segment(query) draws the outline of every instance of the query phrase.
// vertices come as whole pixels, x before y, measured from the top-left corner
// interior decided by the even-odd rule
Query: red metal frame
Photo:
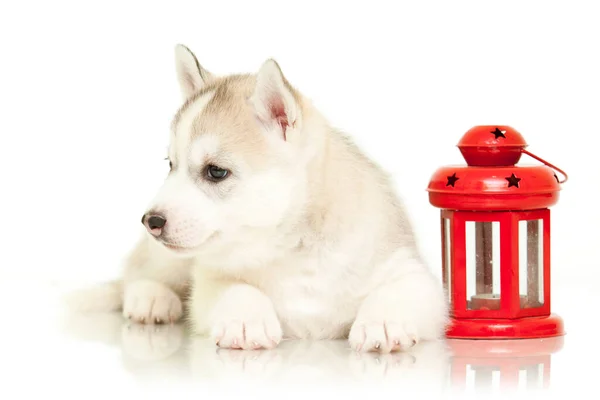
[[[508,212],[483,212],[455,211],[443,210],[452,215],[454,242],[452,248],[455,254],[452,258],[453,277],[453,302],[452,315],[457,318],[510,318],[515,316],[516,312],[515,307],[519,307],[518,301],[514,305],[514,291],[512,277],[510,273],[512,264],[510,248],[502,244],[511,239],[510,228],[512,213]],[[500,310],[467,310],[466,265],[466,222],[500,222],[501,243],[500,266],[501,275],[500,288]],[[516,287],[518,299],[518,282]]]
[[[503,285],[505,281],[508,286],[502,294],[508,297],[508,315],[504,318],[516,318],[520,309],[519,288],[519,254],[518,249],[519,241],[518,232],[519,234],[518,223],[515,214],[510,212],[506,212],[507,220],[504,226],[501,226],[501,241],[502,261],[501,270],[503,281]]]
[[[540,210],[520,211],[486,212],[441,210],[443,278],[450,297],[450,315],[452,319],[447,331],[447,336],[451,338],[508,338],[551,337],[564,334],[562,318],[551,314],[550,249],[550,209]],[[467,308],[466,231],[466,222],[500,222],[500,308],[496,310],[471,310]],[[520,220],[543,220],[543,272],[544,302],[540,307],[530,308],[521,308],[519,286],[519,224]],[[450,227],[449,231],[450,259],[446,266],[444,218],[449,220]],[[447,279],[447,267],[451,269],[451,281]]]
[[[518,318],[550,315],[550,226],[550,213],[548,209],[519,212],[477,212],[442,210],[440,219],[442,234],[442,256],[444,284],[451,293],[451,316],[458,318]],[[467,310],[466,241],[466,222],[500,222],[500,230],[501,251],[500,258],[500,310]],[[518,223],[522,220],[543,220],[543,267],[544,303],[539,307],[521,308],[519,289],[519,232]],[[451,226],[450,248],[451,258],[450,263],[452,282],[447,282],[444,218],[448,218]]]
[[[448,338],[461,339],[514,339],[537,338],[547,338],[564,335],[564,324],[562,318],[554,314],[548,316],[505,319],[491,318],[452,318],[446,330],[446,335]]]

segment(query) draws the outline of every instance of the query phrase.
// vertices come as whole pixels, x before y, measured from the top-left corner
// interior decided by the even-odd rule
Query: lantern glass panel
[[[500,272],[500,221],[483,222],[467,221],[465,225],[466,245],[466,280],[467,310],[498,310],[500,306],[500,283],[501,279]]]
[[[521,308],[530,308],[541,307],[544,303],[544,293],[543,270],[544,263],[543,244],[543,219],[537,219],[535,220],[523,220],[519,221],[519,291]]]
[[[449,218],[443,218],[443,241],[444,263],[444,278],[443,280],[445,289],[447,292],[448,300],[451,305],[452,299],[452,272],[451,265],[452,267],[451,258],[451,233],[450,228],[451,224]]]

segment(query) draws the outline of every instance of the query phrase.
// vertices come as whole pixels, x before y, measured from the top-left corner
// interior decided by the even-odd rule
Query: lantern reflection
[[[550,387],[551,359],[553,354],[561,350],[563,346],[563,336],[541,339],[503,340],[468,340],[452,339],[446,340],[452,354],[450,368],[450,382],[451,390],[457,392],[504,392],[545,390]]]

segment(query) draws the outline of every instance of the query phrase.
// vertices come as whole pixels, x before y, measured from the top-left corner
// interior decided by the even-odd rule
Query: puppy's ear
[[[213,75],[201,66],[192,51],[182,44],[178,44],[175,48],[175,57],[177,77],[184,101],[188,99],[192,95],[201,89],[214,78]]]
[[[287,134],[289,130],[294,128],[299,121],[300,113],[300,106],[297,100],[294,90],[286,80],[279,66],[275,60],[269,58],[261,67],[257,74],[256,85],[250,100],[256,111],[256,114],[261,123],[269,130],[274,130],[285,140],[287,140]]]

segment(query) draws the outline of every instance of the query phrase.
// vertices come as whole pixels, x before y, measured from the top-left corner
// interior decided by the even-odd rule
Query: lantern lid
[[[457,145],[468,165],[473,166],[504,166],[517,164],[522,154],[522,150],[526,148],[527,144],[521,134],[510,126],[485,126],[475,126],[465,133]]]
[[[527,145],[522,135],[510,126],[476,126],[465,133],[457,145],[468,165],[454,165],[438,168],[431,177],[427,190],[431,205],[445,209],[481,211],[522,210],[545,208],[555,204],[561,187],[559,179],[554,170],[546,165],[516,165],[524,152],[536,159],[544,161],[525,150]],[[565,175],[561,170],[554,168]]]

